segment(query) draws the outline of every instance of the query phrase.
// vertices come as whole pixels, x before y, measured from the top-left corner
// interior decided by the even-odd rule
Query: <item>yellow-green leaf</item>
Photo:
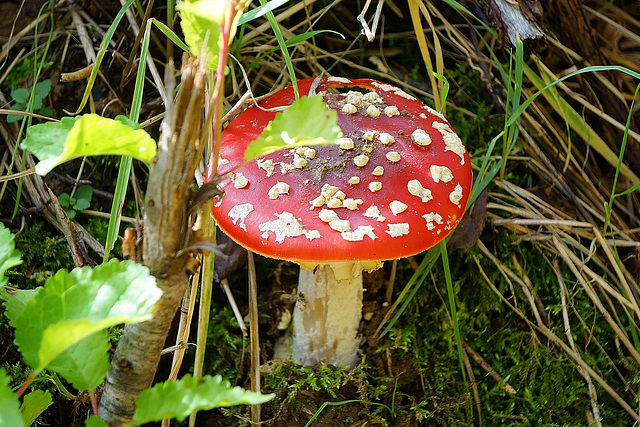
[[[31,151],[40,161],[35,168],[37,174],[44,175],[60,164],[75,158],[86,156],[113,155],[130,156],[144,162],[149,163],[156,153],[156,143],[147,132],[121,118],[111,119],[102,117],[95,114],[88,114],[73,118],[65,118],[58,122],[45,123],[30,127],[27,132],[27,137],[21,146]]]

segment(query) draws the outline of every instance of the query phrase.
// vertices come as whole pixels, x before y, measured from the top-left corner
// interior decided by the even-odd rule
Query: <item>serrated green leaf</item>
[[[181,25],[185,38],[186,42],[194,56],[200,55],[204,51],[208,56],[209,60],[208,67],[211,69],[216,69],[218,64],[218,58],[223,39],[221,32],[222,25],[227,14],[227,8],[232,4],[225,0],[187,0],[180,3],[178,7],[181,13]],[[229,42],[233,39],[238,21],[243,13],[237,13],[234,22],[231,26],[231,33],[229,36]]]
[[[147,132],[141,129],[134,130],[128,125],[116,120],[102,117],[95,114],[87,114],[74,118],[63,118],[59,123],[46,123],[32,126],[28,129],[26,138],[22,146],[36,155],[40,161],[35,168],[37,174],[44,175],[56,166],[71,159],[85,156],[108,155],[115,155],[130,156],[144,162],[149,163],[156,153],[156,144]]]
[[[191,414],[201,410],[206,410],[218,407],[246,404],[258,404],[266,402],[274,398],[273,394],[264,395],[246,390],[240,387],[231,387],[229,381],[223,381],[221,376],[206,376],[202,378],[186,375],[178,381],[168,381],[158,384],[142,393],[136,400],[136,410],[132,421],[139,424],[175,418],[180,422]]]
[[[3,369],[0,369],[0,426],[23,427],[24,423],[19,410],[19,403],[15,394],[9,386],[10,378]]]
[[[85,427],[107,427],[107,425],[100,417],[95,415],[91,415],[90,417],[85,420]]]
[[[21,290],[9,291],[5,288],[0,288],[0,297],[4,300],[5,314],[9,320],[10,324],[15,328],[15,322],[23,312],[27,302],[34,298],[41,288],[26,290]]]
[[[272,122],[267,125],[261,135],[254,141],[250,143],[245,152],[244,157],[245,162],[270,154],[279,150],[311,145],[327,145],[337,143],[337,139],[342,138],[342,132],[337,123],[337,113],[333,110],[328,109],[318,94],[314,96],[303,97],[291,104],[285,111],[278,113]]]
[[[24,361],[37,371],[44,369],[55,358],[69,347],[100,330],[122,323],[147,321],[156,309],[155,305],[161,294],[147,268],[133,262],[112,260],[108,263],[92,268],[88,267],[78,268],[70,272],[62,270],[50,277],[33,298],[26,303],[23,311],[13,324],[16,329],[15,341],[23,355]]]
[[[51,395],[48,391],[36,390],[24,396],[22,406],[21,404],[20,412],[26,427],[28,427],[35,421],[38,416],[52,404],[52,399]]]
[[[21,255],[19,251],[15,249],[14,235],[9,230],[5,228],[4,224],[0,223],[0,288],[7,284],[8,279],[5,277],[5,273],[8,269],[21,264]]]
[[[93,390],[102,384],[109,368],[109,356],[108,352],[110,345],[107,332],[103,330],[95,333],[66,348],[53,360],[47,365],[47,369],[58,373],[66,380],[71,383],[73,387],[79,390]]]

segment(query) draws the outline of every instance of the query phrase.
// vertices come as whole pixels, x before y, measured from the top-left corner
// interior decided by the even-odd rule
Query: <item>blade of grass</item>
[[[507,124],[509,115],[510,107],[515,110],[519,107],[520,103],[522,88],[523,65],[524,61],[523,44],[519,37],[517,37],[515,60],[515,71],[513,75],[514,83],[513,88],[511,82],[511,77],[507,81],[507,93],[505,111],[508,111],[505,115],[505,131],[503,138],[502,162],[500,173],[501,179],[504,179],[504,174],[506,166],[506,160],[511,150],[512,144],[517,138],[519,131],[515,121],[509,125]],[[511,65],[513,62],[513,54],[511,57],[509,71],[509,76],[511,76]]]
[[[398,320],[418,290],[422,285],[428,274],[435,264],[440,255],[439,247],[435,247],[428,250],[419,266],[407,283],[381,323],[376,332],[376,335],[387,321],[388,316],[395,312],[395,314],[386,327],[378,336],[382,337],[388,333]],[[402,302],[402,306],[398,307]]]
[[[45,49],[42,55],[42,59],[38,62],[37,54],[38,50],[37,46],[38,40],[38,29],[39,19],[36,21],[34,43],[34,73],[33,86],[30,93],[26,111],[32,113],[34,109],[34,105],[36,96],[36,89],[38,80],[45,63],[49,48],[52,42],[54,27],[54,1],[51,0],[47,3],[43,4],[39,10],[38,16],[42,15],[46,7],[50,8],[50,28],[48,37],[45,45]],[[11,216],[12,220],[17,214],[21,197],[23,181],[23,176],[18,179],[14,208]],[[32,117],[27,115],[22,118],[20,128],[18,140],[16,142],[16,147],[19,147],[24,134],[24,130],[30,126],[32,122]],[[21,164],[20,171],[24,171],[26,167],[26,157],[23,153],[21,160]],[[18,150],[13,150],[11,163],[12,165]],[[0,194],[1,199],[7,184],[5,183]]]
[[[281,50],[285,61],[294,90],[295,99],[298,100],[299,98],[299,93],[297,85],[297,80],[295,74],[295,70],[290,56],[283,36],[278,23],[272,11],[267,11],[266,15],[269,22],[273,30]],[[259,0],[262,6],[268,5],[267,4],[266,0]]]
[[[566,117],[573,131],[586,141],[609,163],[613,166],[617,168],[618,161],[618,157],[599,136],[594,130],[583,121],[581,117],[567,102],[560,98],[556,99],[550,95],[547,91],[561,82],[580,74],[608,71],[617,71],[622,72],[635,78],[640,79],[640,73],[631,70],[625,67],[619,66],[590,66],[576,71],[550,82],[546,81],[525,64],[523,69],[524,73],[532,82],[536,87],[539,90],[525,100],[519,108],[514,111],[507,123],[509,125],[517,120],[528,107],[538,96],[543,95],[550,104],[560,113]],[[620,164],[620,172],[634,183],[640,182],[640,178],[625,164]],[[538,61],[539,66],[543,65]],[[547,80],[550,77],[556,76],[547,76]]]
[[[104,248],[105,252],[103,262],[107,262],[109,259],[110,252],[114,247],[119,231],[123,207],[132,165],[132,157],[128,156],[123,156],[120,162],[112,206],[109,221],[106,240]],[[148,21],[146,26],[141,49],[140,62],[138,68],[132,101],[132,105],[129,117],[132,121],[137,123],[142,102],[142,95],[143,91],[147,57],[149,46],[151,25],[151,21]]]
[[[238,26],[240,26],[260,17],[261,17],[268,13],[289,2],[291,0],[273,0],[271,1],[243,14],[243,15],[238,22]]]
[[[616,169],[613,182],[609,201],[605,206],[605,222],[603,228],[603,235],[606,235],[608,227],[611,229],[611,238],[613,242],[613,250],[615,258],[619,271],[622,271],[624,267],[616,245],[615,233],[610,223],[611,215],[614,199],[619,196],[614,193],[617,185],[628,138],[628,133],[636,99],[640,90],[640,83],[636,88],[629,110],[618,159],[618,165]],[[640,338],[635,327],[629,327],[634,345],[636,349],[640,349]],[[627,286],[621,286],[621,292],[624,298],[628,300],[632,297]],[[625,312],[629,318],[630,325],[633,325],[632,314],[625,308]],[[620,280],[625,285],[626,279],[623,275]]]
[[[102,61],[106,53],[107,49],[120,22],[126,11],[135,0],[128,0],[126,2],[114,18],[112,23],[106,33],[96,57],[96,61],[92,70],[82,99],[76,113],[80,113],[83,109],[90,95]]]
[[[188,47],[173,31],[169,26],[159,21],[155,18],[150,18],[149,22],[151,22],[172,42],[184,51],[188,53],[190,52]]]
[[[448,239],[445,239],[439,244],[447,288],[447,292],[449,304],[450,313],[454,329],[454,335],[458,350],[459,363],[463,379],[466,383],[466,372],[464,366],[464,359],[463,350],[460,333],[455,300],[455,297],[448,258],[446,243]]]

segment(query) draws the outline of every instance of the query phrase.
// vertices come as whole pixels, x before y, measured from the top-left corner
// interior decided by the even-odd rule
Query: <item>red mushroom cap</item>
[[[324,77],[316,89],[328,107],[338,112],[338,124],[345,135],[341,145],[305,147],[277,152],[235,169],[242,161],[247,144],[257,138],[276,113],[263,110],[290,105],[294,98],[293,88],[286,88],[260,102],[262,109],[255,107],[248,108],[230,123],[222,135],[219,172],[230,176],[220,185],[226,195],[213,207],[213,215],[221,229],[246,248],[268,257],[300,262],[379,261],[409,256],[426,250],[445,238],[460,220],[465,210],[472,183],[472,172],[468,154],[458,137],[443,116],[396,87],[369,79],[350,79]],[[315,79],[309,78],[298,82],[300,94],[308,94]]]

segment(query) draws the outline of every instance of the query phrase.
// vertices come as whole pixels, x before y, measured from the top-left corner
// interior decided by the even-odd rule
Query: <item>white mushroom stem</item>
[[[293,359],[308,367],[323,362],[330,365],[356,366],[358,359],[358,350],[360,343],[358,329],[362,314],[362,301],[363,297],[362,274],[363,270],[372,271],[382,266],[381,262],[342,262],[338,263],[301,266],[298,289],[299,299],[294,310],[293,319],[294,330],[292,347]]]

